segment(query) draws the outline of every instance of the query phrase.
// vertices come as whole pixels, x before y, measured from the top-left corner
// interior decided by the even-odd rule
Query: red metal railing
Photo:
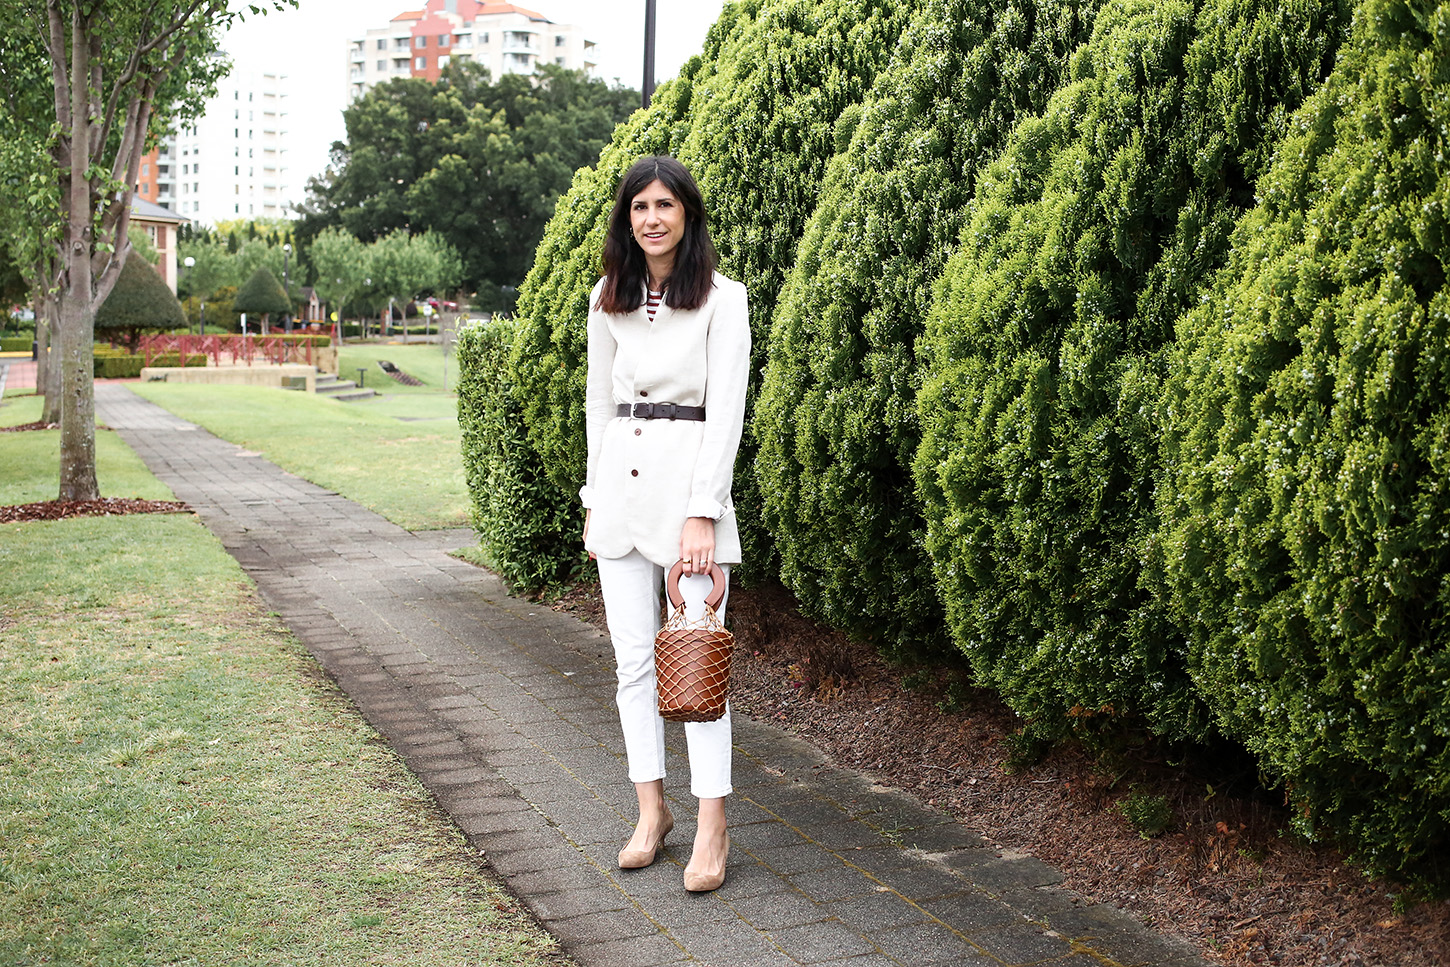
[[[139,347],[148,367],[157,356],[176,354],[183,359],[198,355],[208,356],[212,365],[237,365],[296,363],[314,365],[314,340],[309,338],[296,339],[282,335],[191,334],[159,333],[142,336]]]

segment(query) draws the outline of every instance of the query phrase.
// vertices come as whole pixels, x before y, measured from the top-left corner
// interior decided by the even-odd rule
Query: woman
[[[674,158],[649,156],[636,161],[619,184],[603,251],[604,276],[592,291],[588,325],[587,480],[579,495],[586,510],[584,544],[598,565],[607,621],[616,654],[619,708],[630,774],[638,795],[639,817],[634,834],[618,855],[621,869],[650,865],[674,822],[664,800],[664,726],[657,709],[653,645],[660,621],[660,593],[667,570],[679,559],[686,575],[680,582],[689,618],[699,618],[712,583],[708,571],[713,562],[725,571],[740,560],[740,543],[729,490],[742,426],[750,347],[746,289],[714,271],[718,258],[709,236],[701,194],[689,172]],[[731,793],[731,729],[729,708],[720,721],[686,724],[692,793],[699,799],[698,827],[684,882],[687,891],[712,891],[723,883],[729,844],[723,798]]]

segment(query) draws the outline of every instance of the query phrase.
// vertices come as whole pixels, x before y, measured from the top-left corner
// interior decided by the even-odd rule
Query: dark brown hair
[[[634,198],[655,180],[659,180],[683,206],[685,215],[684,235],[675,251],[675,259],[664,297],[665,303],[672,308],[690,310],[699,308],[709,296],[718,257],[710,237],[701,192],[686,167],[671,156],[644,156],[633,164],[620,181],[608,225],[603,251],[604,282],[596,308],[612,314],[632,312],[643,303],[647,271],[644,253],[631,235],[630,206]]]

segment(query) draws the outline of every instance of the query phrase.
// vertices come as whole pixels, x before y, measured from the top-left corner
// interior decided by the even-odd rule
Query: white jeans
[[[617,700],[628,760],[630,781],[637,784],[665,778],[664,722],[658,712],[653,642],[660,626],[661,597],[666,571],[635,551],[622,558],[597,559],[607,622],[615,651],[618,681]],[[691,793],[698,798],[718,798],[732,793],[731,764],[732,748],[729,704],[721,720],[685,724],[691,779]],[[680,586],[688,618],[697,619],[703,615],[704,601],[713,584],[707,575],[681,577]],[[723,622],[729,591],[717,612]],[[721,565],[727,579],[730,567]]]

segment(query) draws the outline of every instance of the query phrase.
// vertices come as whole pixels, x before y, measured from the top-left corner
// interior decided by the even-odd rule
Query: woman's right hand
[[[586,508],[586,516],[581,540],[587,544],[590,522],[592,514],[592,510]],[[596,555],[592,552],[588,552],[588,558],[595,561]]]

